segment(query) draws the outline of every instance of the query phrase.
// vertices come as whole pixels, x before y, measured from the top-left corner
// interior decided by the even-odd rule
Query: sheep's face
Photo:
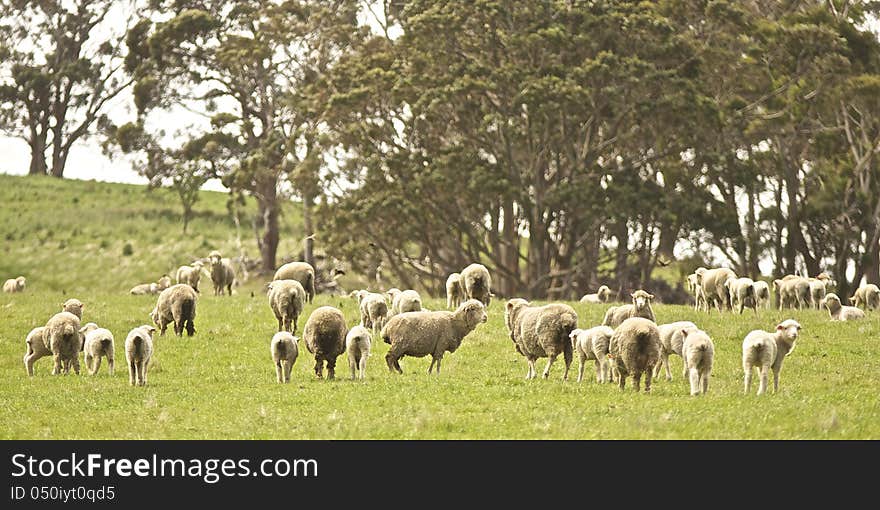
[[[823,299],[821,304],[826,308],[832,313],[841,307],[841,303],[839,297],[833,293],[828,293]]]
[[[24,287],[24,286],[26,283],[26,278],[22,276],[16,278],[16,283],[17,283],[19,287]]]
[[[512,334],[513,328],[513,320],[516,314],[517,309],[523,306],[527,306],[529,302],[521,298],[515,298],[510,300],[506,303],[505,312],[505,323],[508,329]]]
[[[91,322],[80,328],[79,333],[83,335],[87,334],[88,332],[96,330],[98,328],[97,324]]]
[[[481,302],[472,299],[462,304],[460,308],[463,312],[465,314],[466,322],[470,327],[475,327],[480,323],[484,323],[487,321],[488,317],[486,313],[485,308]]]
[[[639,290],[632,294],[631,295],[633,304],[637,310],[642,310],[648,307],[650,303],[654,296],[642,290]]]
[[[597,294],[601,301],[607,301],[608,297],[610,296],[611,292],[610,288],[604,285],[603,285],[598,289]]]
[[[191,266],[192,267],[198,269],[196,270],[200,270],[204,267],[204,263],[202,261],[198,260],[194,262],[193,262]]]
[[[792,341],[796,340],[799,335],[799,331],[801,330],[801,326],[796,320],[788,319],[777,325],[777,332],[781,332],[784,337]]]
[[[81,319],[84,307],[83,303],[76,299],[70,299],[62,304],[62,310],[71,313],[75,315]]]
[[[148,325],[140,326],[142,327],[140,328],[145,331],[148,335],[151,339],[156,330],[156,328],[152,326]]]

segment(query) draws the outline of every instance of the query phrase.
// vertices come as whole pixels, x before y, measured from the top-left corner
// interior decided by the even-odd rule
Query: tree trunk
[[[52,176],[58,178],[62,178],[65,168],[67,159],[70,151],[58,147],[58,143],[53,146],[53,151],[51,173]]]
[[[279,242],[279,215],[276,190],[275,191],[274,182],[272,186],[266,186],[262,193],[257,196],[258,200],[258,210],[263,220],[262,223],[263,233],[259,245],[261,254],[262,270],[263,274],[270,274],[275,271],[276,255]]]
[[[629,231],[625,220],[621,220],[615,227],[615,236],[618,242],[616,253],[616,261],[615,272],[618,282],[618,287],[619,293],[625,290],[629,286],[629,281],[627,262],[629,251],[628,245],[629,241]]]
[[[759,240],[757,231],[756,194],[751,185],[747,189],[748,199],[748,211],[746,221],[746,239],[747,243],[746,254],[746,272],[748,276],[754,279],[760,277],[760,271],[758,261]]]
[[[303,193],[303,213],[304,243],[303,249],[304,257],[304,261],[315,267],[314,254],[314,232],[312,211],[314,203],[314,198],[309,193]]]
[[[46,145],[44,136],[35,140],[30,140],[31,154],[31,159],[29,171],[29,175],[47,175],[47,164],[45,154]]]
[[[499,285],[499,294],[504,297],[512,297],[518,293],[519,281],[519,237],[516,231],[516,221],[514,215],[514,209],[512,200],[508,200],[503,204],[502,237],[500,255],[506,270],[510,272],[512,276],[502,276]]]

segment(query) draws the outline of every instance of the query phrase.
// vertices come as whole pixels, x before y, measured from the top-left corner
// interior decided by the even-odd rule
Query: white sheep
[[[270,344],[270,350],[276,371],[276,381],[279,383],[289,383],[292,368],[298,356],[298,338],[288,331],[278,331],[272,338]]]
[[[270,306],[278,322],[278,331],[288,331],[296,334],[298,324],[298,317],[302,314],[306,299],[306,293],[299,281],[291,279],[275,280],[269,283],[267,295]]]
[[[867,284],[858,288],[854,294],[850,299],[852,305],[857,307],[862,306],[868,311],[880,308],[880,288],[874,284]]]
[[[861,309],[851,306],[843,306],[838,296],[834,293],[829,293],[825,295],[823,302],[823,306],[827,308],[833,321],[849,321],[863,319],[867,316]]]
[[[195,334],[194,322],[198,297],[194,288],[187,284],[176,284],[164,290],[159,294],[156,305],[150,314],[152,321],[159,327],[160,335],[164,335],[168,324],[173,323],[174,333],[180,337],[185,328],[189,337]]]
[[[809,278],[810,303],[813,309],[821,309],[820,304],[827,294],[826,283],[823,279],[813,278]]]
[[[678,321],[657,326],[660,337],[660,347],[659,360],[655,367],[653,377],[658,377],[661,371],[665,366],[665,376],[666,380],[673,380],[669,363],[669,357],[672,353],[683,357],[682,349],[684,341],[684,331],[690,329],[698,329],[695,323],[688,321]],[[685,377],[687,372],[686,364],[682,372],[682,376]]]
[[[696,272],[687,276],[688,287],[689,291],[693,294],[695,299],[694,306],[694,310],[703,310],[706,305],[706,300],[702,290],[702,286],[700,285],[699,276]]]
[[[779,300],[779,309],[780,311],[786,307],[802,309],[809,307],[811,301],[809,279],[794,275],[788,275],[780,279],[773,280],[773,284]]]
[[[464,291],[464,299],[476,299],[482,302],[487,308],[490,304],[491,292],[491,279],[489,271],[483,264],[473,263],[463,269],[460,274],[462,279]]]
[[[643,290],[638,290],[631,294],[632,304],[618,306],[612,307],[607,310],[602,323],[603,325],[615,328],[628,318],[633,317],[641,317],[652,321],[656,320],[650,304],[654,296]]]
[[[293,279],[299,281],[306,293],[307,302],[311,304],[316,294],[316,275],[314,267],[310,264],[306,262],[290,262],[278,268],[273,276],[273,280]]]
[[[204,262],[198,260],[189,265],[180,266],[176,273],[176,284],[186,284],[193,288],[197,292],[199,292],[198,286],[204,266]]]
[[[757,315],[757,300],[755,295],[754,282],[751,278],[744,277],[738,278],[729,278],[724,284],[728,291],[732,307],[737,307],[740,314],[742,314],[745,307],[752,308]]]
[[[617,327],[610,341],[609,354],[613,359],[613,367],[617,374],[619,390],[624,390],[626,378],[632,376],[636,391],[640,391],[641,376],[645,374],[645,392],[650,392],[654,367],[659,358],[660,345],[659,332],[657,325],[651,320],[640,317],[630,317]]]
[[[80,318],[72,313],[63,311],[50,318],[46,325],[44,332],[46,344],[52,353],[54,362],[53,375],[57,375],[61,373],[68,374],[72,364],[76,374],[80,374],[79,354],[83,347],[82,338],[79,332],[80,326]]]
[[[365,373],[367,361],[371,350],[371,334],[364,326],[358,325],[352,328],[347,334],[345,340],[345,346],[348,357],[351,375],[351,379],[365,379]]]
[[[758,330],[751,331],[745,338],[742,345],[742,363],[744,374],[744,393],[749,394],[753,369],[758,369],[760,380],[757,395],[765,394],[768,384],[769,369],[773,369],[774,381],[774,392],[778,390],[779,376],[784,358],[793,352],[801,326],[796,320],[788,319],[778,324],[774,333]]]
[[[132,386],[136,385],[145,386],[147,382],[147,376],[148,366],[153,353],[153,342],[152,335],[157,329],[148,325],[142,325],[131,330],[128,334],[124,344],[127,362],[129,370],[129,381]]]
[[[10,293],[15,293],[24,291],[26,287],[26,279],[23,275],[13,279],[9,279],[4,282],[3,288],[3,292]]]
[[[447,296],[447,308],[452,309],[456,309],[460,304],[464,297],[464,290],[462,278],[460,273],[453,273],[448,276],[445,284]]]
[[[23,359],[28,376],[34,376],[34,364],[36,360],[46,356],[52,355],[52,352],[48,345],[45,335],[45,326],[34,328],[28,333],[25,341],[26,345],[26,352]]]
[[[755,296],[758,306],[769,310],[770,304],[770,298],[771,298],[769,286],[767,282],[762,280],[756,280],[753,285],[755,292]]]
[[[731,269],[725,268],[716,268],[703,271],[697,271],[698,279],[702,287],[703,294],[706,300],[706,310],[709,311],[714,303],[720,313],[723,309],[732,310],[729,293],[725,284],[731,278],[735,279],[737,276]]]
[[[236,275],[231,261],[227,258],[223,258],[219,251],[214,250],[209,255],[210,273],[213,284],[215,295],[223,295],[224,287],[230,297],[232,293],[232,286],[235,280]]]
[[[104,328],[100,328],[97,324],[91,322],[80,328],[80,334],[84,335],[84,362],[90,375],[94,375],[98,372],[101,362],[102,356],[107,358],[108,369],[111,376],[114,374],[114,352],[115,348],[113,335],[110,331]]]
[[[685,369],[689,373],[690,395],[707,394],[714,360],[714,344],[708,334],[701,330],[693,328],[687,328],[681,331],[685,338],[682,347],[682,353]]]
[[[605,303],[609,301],[611,297],[612,293],[611,289],[605,285],[601,285],[598,289],[596,293],[590,294],[586,294],[580,299],[579,303]]]
[[[393,297],[390,315],[395,315],[407,312],[422,311],[422,301],[418,292],[414,290],[404,290],[394,295]]]
[[[389,316],[389,312],[388,305],[383,294],[373,293],[366,291],[358,291],[358,299],[362,325],[367,328],[372,329],[374,333],[380,332]]]
[[[596,380],[600,383],[611,382],[611,365],[607,357],[611,338],[615,330],[607,326],[597,326],[589,329],[574,329],[570,334],[573,350],[578,355],[579,361],[579,368],[577,382],[582,382],[586,360],[595,360]]]
[[[155,294],[159,292],[159,285],[156,283],[146,283],[137,285],[130,289],[130,295],[144,295]]]

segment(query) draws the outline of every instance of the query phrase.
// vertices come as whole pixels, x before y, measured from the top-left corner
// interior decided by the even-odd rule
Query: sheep
[[[702,288],[699,282],[699,276],[695,273],[687,276],[688,287],[689,291],[693,294],[695,299],[694,306],[694,310],[702,310],[706,303],[705,297],[703,293]]]
[[[352,381],[356,378],[363,380],[365,377],[366,364],[371,350],[371,333],[363,326],[358,325],[352,328],[347,334],[345,340],[345,347],[348,357],[350,371]]]
[[[851,306],[842,306],[839,297],[834,293],[828,293],[823,300],[823,304],[828,310],[830,314],[831,320],[838,321],[847,321],[863,319],[867,316],[861,309]]]
[[[607,357],[610,339],[614,332],[612,328],[605,326],[598,326],[588,329],[573,329],[570,335],[573,351],[579,356],[579,368],[577,382],[582,382],[585,363],[586,360],[595,360],[596,380],[600,383],[611,382],[610,361]]]
[[[200,292],[198,288],[204,264],[202,261],[198,260],[189,265],[180,266],[176,273],[176,284],[186,284],[193,288],[196,292]]]
[[[685,370],[689,372],[690,394],[694,396],[707,393],[714,360],[714,344],[708,334],[701,330],[692,328],[682,330],[684,338],[682,349],[682,356],[684,360]]]
[[[107,358],[108,369],[111,376],[114,374],[114,351],[115,349],[114,338],[111,332],[104,328],[99,328],[97,324],[89,322],[78,331],[84,336],[83,352],[84,350],[84,361],[87,369],[90,375],[94,375],[98,372],[101,362],[102,356]]]
[[[26,287],[26,279],[23,275],[13,279],[9,279],[4,282],[3,288],[3,292],[10,293],[15,293],[24,291]]]
[[[850,299],[853,306],[857,307],[862,306],[868,311],[880,308],[880,288],[874,284],[868,284],[859,287]]]
[[[230,259],[222,257],[219,251],[214,250],[209,255],[210,273],[213,284],[215,295],[223,295],[224,287],[230,297],[232,293],[232,286],[235,280],[236,274]]]
[[[137,285],[130,289],[130,295],[140,295],[157,294],[159,291],[159,287],[157,283],[146,283]]]
[[[345,340],[348,329],[342,312],[334,307],[322,306],[313,311],[309,317],[304,327],[303,336],[307,350],[315,356],[315,373],[318,378],[323,378],[323,369],[325,361],[329,379],[335,379],[335,366],[337,358],[345,349]]]
[[[659,358],[660,347],[659,327],[651,320],[641,317],[630,317],[623,321],[615,330],[610,342],[609,351],[614,363],[613,367],[618,376],[618,386],[621,391],[625,389],[625,381],[628,376],[632,376],[636,392],[640,391],[641,377],[645,374],[645,392],[650,392],[653,369]]]
[[[464,291],[462,278],[460,273],[453,273],[448,276],[446,282],[447,304],[447,308],[455,310],[459,306],[464,296]]]
[[[289,383],[292,368],[298,356],[298,338],[288,331],[279,331],[273,335],[270,344],[270,350],[276,371],[276,381],[279,383]]]
[[[810,304],[812,308],[817,309],[821,308],[820,304],[827,294],[826,283],[824,280],[816,278],[809,278],[808,280],[810,295]]]
[[[157,291],[160,292],[164,290],[172,285],[172,281],[169,275],[165,274],[157,281]]]
[[[33,368],[35,361],[41,358],[52,354],[45,337],[45,326],[41,326],[33,329],[29,332],[25,340],[26,348],[26,352],[23,360],[28,376],[33,376],[35,372]]]
[[[779,311],[787,306],[790,308],[797,306],[798,310],[809,306],[811,300],[810,293],[810,288],[808,279],[793,275],[790,275],[773,281],[774,289],[777,294],[779,302]]]
[[[792,319],[788,319],[778,324],[774,333],[758,330],[751,331],[745,338],[742,345],[742,363],[744,374],[744,393],[749,394],[753,367],[759,371],[760,381],[757,395],[765,394],[768,384],[768,372],[772,368],[774,379],[774,392],[778,391],[779,376],[784,358],[792,353],[801,328],[800,324]]]
[[[673,379],[670,368],[669,361],[669,357],[672,353],[683,357],[683,353],[682,348],[685,336],[682,332],[688,329],[698,329],[695,323],[688,321],[679,321],[661,325],[658,326],[660,338],[660,347],[659,360],[655,367],[653,378],[659,377],[660,372],[665,366],[665,379],[669,381]],[[687,367],[685,366],[682,373],[682,377],[686,376]]]
[[[754,282],[751,278],[745,277],[739,278],[730,278],[725,283],[730,299],[732,306],[737,306],[740,314],[742,314],[745,307],[752,308],[757,315],[757,301],[754,286]]]
[[[351,297],[356,297],[358,301],[361,320],[361,324],[368,329],[372,329],[374,333],[378,333],[384,325],[389,315],[388,305],[383,294],[376,293],[372,293],[365,290],[351,292]]]
[[[421,297],[416,290],[406,290],[395,294],[393,298],[390,314],[391,316],[407,312],[422,311]]]
[[[753,286],[755,291],[755,297],[757,306],[769,309],[770,305],[770,292],[769,285],[764,280],[759,280],[754,282]]]
[[[299,281],[305,291],[308,303],[312,303],[313,299],[316,294],[315,285],[315,269],[311,264],[304,262],[290,262],[279,267],[273,276],[273,280],[279,280],[290,279]]]
[[[541,377],[548,378],[550,370],[558,355],[563,354],[565,365],[563,381],[567,380],[572,358],[571,332],[577,328],[578,315],[572,307],[566,304],[553,303],[542,306],[531,306],[529,302],[520,298],[515,298],[508,301],[505,308],[505,322],[516,351],[528,360],[528,369],[526,380],[536,378],[535,362],[539,358],[547,357],[548,361]]]
[[[84,304],[76,298],[71,298],[62,303],[62,311],[70,313],[77,316],[78,319],[82,320],[82,313],[84,308]]]
[[[732,310],[731,298],[725,285],[727,281],[732,278],[736,280],[737,276],[731,269],[725,268],[715,268],[701,272],[699,278],[704,296],[706,300],[706,310],[709,311],[714,303],[720,313],[723,309]]]
[[[195,334],[194,322],[198,297],[194,288],[187,284],[177,284],[166,289],[160,293],[156,305],[150,314],[151,318],[160,331],[160,335],[164,336],[168,324],[173,322],[175,335],[180,336],[185,328],[189,337]]]
[[[482,302],[488,308],[491,296],[491,279],[488,269],[482,264],[474,263],[469,265],[460,272],[463,284],[465,299],[476,299]]]
[[[596,293],[592,294],[586,294],[578,301],[581,303],[605,303],[609,301],[611,297],[612,292],[608,286],[602,284],[598,289]]]
[[[655,317],[650,304],[654,296],[643,290],[638,290],[631,294],[632,304],[617,306],[608,309],[603,319],[602,325],[615,328],[628,318],[635,316],[645,318],[654,322]]]
[[[270,306],[278,322],[278,332],[285,331],[296,333],[298,325],[298,318],[302,314],[306,297],[306,293],[300,282],[290,279],[276,280],[269,283],[267,295]]]
[[[147,376],[148,366],[152,356],[153,350],[153,334],[157,329],[149,325],[142,325],[131,330],[126,337],[124,345],[129,372],[129,383],[133,386],[137,385],[141,386],[145,386],[147,382]]]
[[[80,317],[70,312],[62,311],[50,318],[45,327],[44,334],[44,339],[53,356],[54,364],[52,375],[57,375],[61,373],[68,374],[72,365],[76,375],[80,373],[79,353],[83,348],[82,338],[79,332],[80,326]]]
[[[445,352],[455,353],[464,338],[480,324],[488,321],[485,307],[479,300],[467,299],[454,312],[446,311],[426,312],[422,311],[399,314],[391,317],[382,329],[380,335],[384,342],[391,346],[386,356],[386,364],[391,372],[403,373],[399,361],[402,356],[423,357],[431,354],[432,358],[428,371],[429,375],[435,365],[439,377],[442,358]]]

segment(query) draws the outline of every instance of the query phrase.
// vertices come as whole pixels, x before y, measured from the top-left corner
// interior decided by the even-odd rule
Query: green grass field
[[[709,332],[717,348],[709,395],[690,398],[679,357],[672,357],[674,381],[657,380],[651,394],[635,394],[630,383],[623,394],[613,385],[595,383],[591,364],[584,383],[576,384],[577,360],[573,363],[571,380],[563,383],[561,359],[553,368],[550,379],[525,381],[526,360],[516,353],[504,327],[502,301],[492,302],[488,321],[467,337],[458,351],[444,358],[442,376],[426,374],[430,358],[403,358],[404,375],[390,374],[385,365],[386,344],[375,341],[365,381],[349,381],[346,357],[339,357],[335,382],[315,379],[312,359],[302,344],[290,384],[277,384],[268,345],[277,325],[258,281],[250,282],[231,297],[216,297],[205,291],[199,300],[195,337],[158,336],[147,387],[129,387],[122,343],[130,328],[147,323],[156,296],[130,296],[126,290],[137,281],[148,281],[190,255],[230,246],[232,236],[222,194],[206,194],[193,227],[198,236],[182,239],[174,198],[161,192],[146,196],[140,187],[0,176],[0,197],[2,201],[0,279],[26,274],[30,286],[24,294],[0,294],[0,418],[2,439],[587,439],[880,439],[880,313],[874,312],[863,322],[833,323],[820,311],[761,311],[759,316],[695,312],[687,306],[655,305],[658,323],[690,319]],[[117,372],[111,378],[104,363],[96,376],[51,376],[51,357],[37,360],[34,377],[28,378],[23,365],[24,339],[31,328],[43,325],[69,296],[85,302],[84,320],[109,328],[116,337]],[[770,329],[787,316],[796,318],[804,325],[797,349],[785,362],[779,394],[742,395],[741,341],[751,329]],[[321,304],[341,307],[350,325],[357,323],[356,304],[348,298],[321,295],[307,308],[299,323],[301,331],[309,312]],[[599,324],[607,306],[574,303],[581,328]],[[441,309],[445,303],[439,298],[425,300],[429,308]],[[124,242],[133,243],[133,255],[121,255]]]

